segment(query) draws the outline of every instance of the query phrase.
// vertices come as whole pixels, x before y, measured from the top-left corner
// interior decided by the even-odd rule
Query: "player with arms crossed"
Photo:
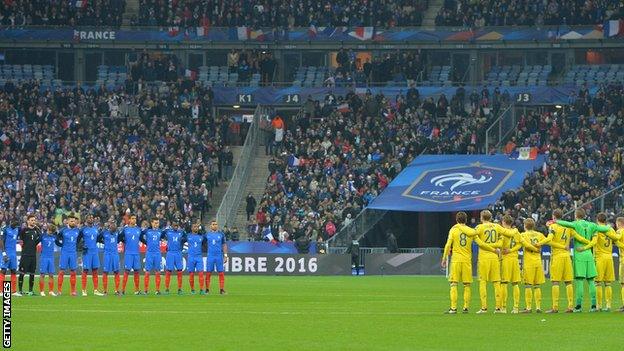
[[[139,251],[139,245],[141,233],[141,229],[137,225],[137,218],[134,214],[129,217],[128,226],[124,227],[119,234],[119,241],[124,243],[124,264],[125,268],[122,287],[121,295],[125,295],[126,287],[130,271],[133,270],[133,278],[135,291],[134,294],[138,295],[141,293],[139,289],[139,271],[141,268],[141,263]]]
[[[525,290],[525,309],[522,313],[532,313],[532,300],[535,300],[536,313],[541,313],[541,286],[545,281],[544,273],[541,256],[541,248],[537,246],[539,242],[546,238],[542,233],[535,230],[535,222],[532,218],[524,219],[524,227],[525,231],[521,234],[523,238],[524,255],[523,260],[523,267]]]
[[[218,225],[216,220],[213,220],[210,225],[210,230],[205,235],[207,243],[208,249],[206,273],[205,290],[206,294],[209,293],[211,274],[215,269],[218,273],[219,278],[220,294],[226,294],[224,287],[225,278],[224,273],[224,263],[227,263],[228,257],[228,250],[224,233],[218,230]]]
[[[14,296],[22,295],[17,292],[17,267],[18,269],[16,248],[17,242],[17,238],[20,227],[18,220],[12,220],[10,224],[6,226],[2,232],[2,234],[0,242],[2,246],[2,257],[0,279],[0,283],[4,283],[6,271],[9,270],[11,274],[11,291]]]
[[[185,241],[186,243],[186,236],[183,230],[180,229],[178,220],[176,219],[173,223],[171,228],[165,230],[161,237],[167,241],[166,265],[165,286],[165,294],[169,294],[169,290],[172,270],[177,270],[178,295],[182,295],[182,277],[183,269],[182,248]]]
[[[581,308],[584,296],[584,281],[588,281],[591,304],[590,312],[596,312],[596,287],[593,279],[597,276],[596,267],[590,248],[585,246],[580,241],[575,241],[574,265],[576,305],[573,312],[577,313],[582,311]],[[567,228],[573,229],[581,236],[590,241],[596,236],[597,232],[607,232],[611,227],[598,225],[595,223],[584,220],[586,213],[584,209],[580,208],[575,211],[575,222],[570,222],[557,219],[556,223]]]
[[[613,255],[613,242],[617,242],[621,239],[621,235],[612,228],[604,233],[600,233],[593,238],[589,246],[593,246],[595,260],[596,264],[597,276],[595,280],[596,286],[596,293],[597,301],[596,306],[597,310],[601,310],[601,306],[603,312],[610,312],[612,304],[612,284],[615,279]],[[598,224],[603,226],[607,225],[607,218],[606,214],[601,212],[597,215],[596,219]],[[605,303],[603,306],[603,293],[604,292]]]
[[[80,236],[81,241],[78,247],[81,247],[83,251],[82,256],[82,273],[81,278],[82,296],[87,296],[86,285],[87,287],[87,279],[89,272],[91,272],[94,291],[94,295],[99,296],[105,295],[99,291],[99,280],[98,271],[100,263],[97,243],[103,241],[99,228],[94,223],[94,219],[92,215],[88,215],[86,218],[86,226],[81,229]]]
[[[160,246],[162,239],[162,233],[159,227],[159,218],[152,218],[151,223],[151,227],[143,231],[141,235],[141,242],[147,246],[146,250],[145,263],[144,288],[144,294],[148,294],[149,284],[149,276],[151,271],[155,272],[156,295],[160,295],[160,291],[161,279],[160,272],[162,264],[162,256],[160,250]]]
[[[108,295],[108,273],[114,273],[115,295],[119,295],[120,278],[119,273],[120,265],[118,249],[119,237],[115,223],[115,221],[111,219],[108,223],[106,229],[102,232],[102,236],[104,245],[104,261],[102,277],[104,295]]]
[[[189,281],[191,289],[191,294],[195,294],[195,281],[194,276],[196,272],[199,276],[200,293],[201,295],[205,295],[204,286],[204,275],[205,267],[202,254],[202,251],[206,244],[206,237],[200,234],[200,224],[193,224],[192,227],[191,233],[187,238],[188,245],[187,268],[189,275]]]
[[[472,243],[474,239],[484,250],[497,251],[490,245],[482,242],[475,230],[466,225],[467,220],[467,216],[465,212],[458,212],[456,215],[456,224],[449,231],[447,242],[444,248],[444,252],[441,263],[442,268],[447,268],[447,259],[452,252],[449,278],[450,286],[450,309],[445,313],[450,314],[456,314],[457,310],[458,290],[457,285],[461,281],[464,287],[463,292],[463,313],[468,313],[471,296],[471,284],[473,280],[472,273]]]
[[[480,294],[481,308],[477,314],[487,313],[487,282],[492,282],[494,287],[496,308],[495,313],[502,313],[501,306],[501,291],[500,287],[501,275],[500,273],[501,263],[499,259],[499,254],[503,244],[502,236],[512,236],[515,230],[507,229],[496,223],[492,223],[492,213],[488,210],[483,210],[480,214],[481,223],[475,229],[479,237],[483,243],[488,244],[493,248],[498,249],[495,253],[484,247],[480,247],[478,259],[479,294]]]
[[[40,270],[39,282],[40,294],[42,296],[46,296],[45,289],[45,276],[48,275],[48,294],[51,296],[56,296],[54,289],[54,276],[55,272],[54,255],[57,227],[53,224],[48,224],[41,237]]]
[[[573,229],[564,227],[555,222],[563,217],[563,210],[557,209],[553,211],[553,219],[548,226],[549,232],[547,237],[539,242],[538,246],[548,245],[551,246],[550,276],[552,284],[551,290],[552,296],[552,308],[545,313],[558,313],[559,307],[560,285],[561,281],[565,283],[567,303],[566,313],[572,313],[574,306],[574,294],[572,282],[573,278],[573,267],[569,249],[571,238],[588,245],[589,241],[584,238],[577,233]]]
[[[57,287],[58,285],[58,295],[62,295],[62,289],[64,278],[64,274],[65,270],[70,270],[70,292],[72,296],[76,296],[76,280],[77,258],[77,245],[81,231],[77,227],[77,219],[74,214],[70,214],[67,218],[67,226],[61,229],[58,233],[56,243],[61,249],[58,278]]]

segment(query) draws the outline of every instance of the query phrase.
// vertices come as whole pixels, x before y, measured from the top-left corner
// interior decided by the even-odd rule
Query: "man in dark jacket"
[[[346,252],[351,254],[351,262],[352,266],[356,271],[356,275],[360,276],[359,275],[360,267],[359,262],[360,264],[360,249],[359,242],[353,234],[351,243]]]
[[[399,252],[398,247],[397,240],[394,234],[392,234],[394,233],[389,231],[387,234],[387,248],[390,253],[397,253]]]
[[[255,214],[255,210],[257,203],[252,193],[249,193],[246,199],[246,209],[247,221],[249,221],[251,215]]]

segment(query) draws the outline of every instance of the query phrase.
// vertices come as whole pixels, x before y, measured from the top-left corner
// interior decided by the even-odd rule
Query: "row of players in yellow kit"
[[[445,269],[452,248],[452,259],[449,275],[451,307],[448,313],[452,314],[457,313],[458,283],[462,282],[464,286],[464,299],[463,312],[467,314],[471,297],[472,269],[472,240],[479,246],[478,267],[479,288],[481,308],[477,313],[487,313],[487,283],[492,282],[494,288],[496,305],[495,313],[507,313],[508,285],[512,284],[513,298],[513,306],[512,313],[519,313],[520,289],[519,284],[523,279],[525,286],[525,298],[526,306],[522,313],[531,313],[533,301],[537,312],[541,312],[541,286],[545,281],[541,257],[541,246],[546,244],[552,247],[551,259],[552,309],[546,312],[554,313],[558,312],[560,282],[565,283],[568,306],[566,312],[572,312],[574,305],[573,287],[572,282],[574,276],[572,262],[569,250],[571,238],[584,244],[583,251],[593,248],[599,275],[596,278],[598,309],[602,300],[602,288],[605,284],[606,309],[611,308],[611,284],[614,280],[612,246],[614,242],[624,250],[624,239],[622,233],[624,226],[624,218],[617,218],[618,234],[612,228],[609,233],[595,235],[590,242],[570,228],[566,228],[553,222],[549,226],[548,237],[535,230],[535,221],[527,218],[524,222],[525,231],[521,233],[516,229],[510,228],[514,220],[509,216],[503,217],[503,225],[491,222],[493,216],[489,210],[481,211],[481,223],[474,229],[467,226],[467,215],[463,212],[456,213],[457,224],[450,229],[442,260],[442,265]],[[518,250],[524,249],[523,275],[521,278]],[[562,219],[562,210],[554,210],[552,219],[557,220]],[[620,264],[620,281],[624,282],[624,259]],[[600,225],[606,223],[606,215],[599,214],[597,219]],[[624,305],[624,283],[621,300]]]

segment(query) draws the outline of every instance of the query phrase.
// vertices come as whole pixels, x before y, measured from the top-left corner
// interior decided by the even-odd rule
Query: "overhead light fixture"
[[[562,105],[555,105],[555,108],[560,109],[562,108]]]
[[[240,105],[233,105],[234,110],[235,109],[239,109],[240,107]]]

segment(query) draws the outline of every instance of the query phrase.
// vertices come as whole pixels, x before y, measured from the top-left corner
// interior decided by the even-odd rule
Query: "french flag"
[[[337,111],[341,112],[342,113],[346,113],[351,111],[351,110],[348,103],[343,103],[337,106]]]
[[[606,21],[603,26],[604,36],[606,38],[617,36],[624,36],[624,20],[620,19],[621,20],[614,20]]]
[[[355,30],[350,32],[349,35],[363,41],[373,39],[374,35],[374,27],[356,27]]]
[[[237,27],[237,39],[240,40],[247,40],[249,39],[250,29],[247,28],[249,27],[243,26],[241,27]]]
[[[8,137],[6,133],[2,133],[4,134],[0,135],[0,142],[1,142],[6,145],[9,145],[11,142],[10,138]]]
[[[207,26],[204,26],[196,27],[196,33],[198,37],[203,37],[208,36],[209,28],[209,26],[205,25]]]
[[[510,158],[520,160],[533,160],[537,158],[538,153],[538,149],[535,147],[520,147],[515,150],[515,151],[511,153]]]
[[[269,225],[265,227],[262,232],[262,236],[263,238],[268,240],[269,241],[273,241],[274,239],[274,237],[272,233],[271,226]]]
[[[197,78],[197,72],[193,70],[186,69],[185,72],[185,77],[191,80],[196,80]]]
[[[296,167],[300,166],[301,162],[300,161],[296,156],[292,155],[291,154],[288,158],[287,162],[289,167]]]
[[[317,29],[315,25],[313,24],[311,24],[308,30],[308,37],[311,38],[316,38],[317,34]]]
[[[179,27],[177,26],[171,26],[173,27],[169,27],[168,32],[169,36],[173,37],[178,35],[179,33]]]
[[[88,1],[86,0],[76,0],[74,3],[75,7],[78,8],[83,8],[83,9],[87,7],[88,3]]]

